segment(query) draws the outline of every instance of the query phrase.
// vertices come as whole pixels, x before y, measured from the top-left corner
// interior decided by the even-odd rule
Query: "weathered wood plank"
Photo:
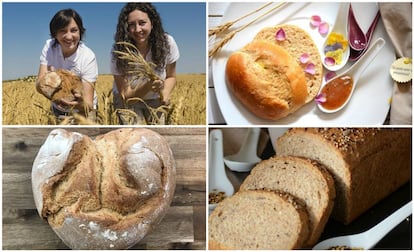
[[[16,215],[18,218],[13,221],[8,213],[3,225],[3,249],[7,250],[10,249],[63,249],[67,248],[47,223],[40,218],[35,210],[27,210],[24,215]],[[177,206],[170,207],[165,217],[157,227],[136,246],[156,247],[160,244],[179,243],[191,243],[194,241],[193,212],[193,207],[189,206]],[[11,212],[6,209],[5,212]]]

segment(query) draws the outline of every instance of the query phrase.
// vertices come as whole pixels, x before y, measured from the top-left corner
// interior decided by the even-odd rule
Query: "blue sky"
[[[73,2],[60,3],[41,2],[37,3],[29,2],[25,3],[9,2],[2,2],[2,76],[3,80],[15,79],[29,75],[36,75],[39,67],[39,56],[46,40],[50,38],[49,31],[49,23],[54,14],[58,11],[65,8],[73,8],[81,15],[86,31],[83,41],[95,52],[100,74],[106,74],[110,73],[109,67],[110,53],[118,16],[125,2],[91,2],[87,3]],[[156,7],[162,19],[164,30],[174,37],[180,49],[180,58],[177,64],[177,73],[206,73],[206,4],[202,2],[179,2],[175,3],[167,2],[154,2]]]

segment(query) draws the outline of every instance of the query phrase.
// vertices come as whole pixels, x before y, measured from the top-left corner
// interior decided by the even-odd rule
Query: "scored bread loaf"
[[[291,195],[271,191],[259,190],[249,190],[247,191],[240,191],[222,201],[209,216],[208,231],[209,238],[208,242],[210,250],[216,249],[221,250],[225,249],[232,250],[253,249],[258,250],[296,249],[301,247],[308,236],[308,217],[304,207],[297,203]]]
[[[240,186],[240,190],[247,190],[262,189],[282,191],[290,194],[302,201],[306,207],[309,216],[310,226],[310,234],[303,247],[311,247],[317,242],[329,218],[334,205],[335,191],[334,182],[332,177],[328,171],[321,165],[315,161],[298,157],[285,156],[283,157],[273,157],[267,160],[261,162],[253,168],[250,174]]]
[[[324,165],[331,173],[335,181],[336,191],[336,197],[332,217],[346,224],[351,222],[379,201],[404,184],[409,181],[411,172],[411,155],[412,151],[411,140],[411,128],[303,128],[295,128],[289,130],[276,140],[276,156],[297,156],[312,159]]]
[[[265,41],[253,41],[240,50],[233,53],[229,58],[226,65],[226,76],[227,84],[229,88],[235,96],[246,108],[259,117],[266,119],[275,120],[282,118],[294,112],[302,106],[303,106],[308,95],[306,83],[305,75],[302,69],[286,50],[279,46]]]
[[[315,74],[305,73],[308,95],[306,99],[306,103],[312,101],[318,93],[322,83],[323,75],[323,66],[318,48],[309,34],[305,30],[295,25],[287,24],[277,25],[278,26],[264,28],[258,32],[254,39],[255,40],[265,40],[280,46],[287,50],[289,54],[293,57],[304,70],[308,64],[314,64]],[[276,40],[276,34],[281,28],[285,34],[285,40]],[[301,63],[300,59],[303,54],[307,54],[309,58],[309,61],[305,63]]]
[[[62,69],[58,69],[55,71],[47,72],[42,78],[37,81],[37,87],[39,90],[45,97],[54,102],[60,101],[61,99],[65,99],[68,101],[73,101],[82,98],[83,90],[83,86],[82,79],[74,73],[68,70]],[[75,97],[73,93],[78,93],[80,97]]]
[[[98,136],[93,140],[87,136],[79,133],[58,129],[51,131],[47,139],[38,152],[32,168],[32,184],[35,203],[40,216],[48,221],[54,231],[66,245],[73,249],[123,249],[131,247],[142,239],[164,216],[172,200],[175,188],[175,162],[167,141],[156,132],[146,129],[137,129],[123,128]]]

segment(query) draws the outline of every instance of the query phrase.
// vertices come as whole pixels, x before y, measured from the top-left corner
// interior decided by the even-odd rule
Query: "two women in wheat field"
[[[111,52],[111,72],[114,76],[113,91],[113,100],[120,124],[165,124],[165,117],[173,89],[176,84],[176,63],[179,57],[178,47],[173,37],[164,31],[159,13],[151,3],[127,3],[122,9],[119,15],[113,46]],[[73,71],[84,80],[83,100],[92,110],[96,110],[97,102],[94,85],[98,73],[96,61],[92,50],[82,50],[87,47],[81,42],[85,29],[81,22],[80,16],[76,12],[76,17],[66,14],[67,10],[63,10],[64,20],[59,22],[56,34],[51,31],[52,39],[47,41],[41,57],[41,63],[38,76],[38,80],[46,73],[55,69],[62,68]],[[56,104],[52,104],[52,109],[56,116],[69,112],[65,108],[72,107],[79,104],[81,99],[71,101],[61,100]],[[66,62],[69,58],[72,63],[67,65],[49,60],[51,58],[58,58]],[[55,44],[55,50],[48,50],[49,46],[53,48],[51,44]],[[137,64],[131,65],[131,60]],[[75,98],[80,94],[74,94]],[[80,59],[84,60],[77,64]]]

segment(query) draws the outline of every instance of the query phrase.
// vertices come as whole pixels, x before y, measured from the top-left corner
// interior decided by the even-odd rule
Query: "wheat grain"
[[[259,8],[253,11],[248,13],[245,15],[241,17],[236,19],[237,20],[230,21],[222,25],[209,29],[208,33],[209,37],[215,35],[219,35],[227,30],[236,23],[245,18],[253,14],[258,12],[263,9],[272,4],[272,2],[265,4]]]
[[[248,23],[233,31],[229,33],[220,40],[213,45],[211,50],[209,50],[209,57],[214,57],[217,52],[221,50],[223,46],[229,42],[237,33],[243,30],[258,20],[262,18],[272,12],[278,9],[286,3],[282,2],[280,3],[279,3],[274,7],[254,19]]]

